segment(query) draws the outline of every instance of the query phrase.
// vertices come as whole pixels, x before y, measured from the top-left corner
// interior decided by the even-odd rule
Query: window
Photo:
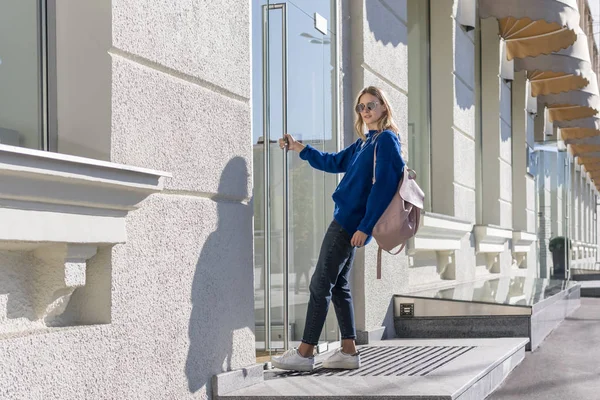
[[[110,156],[111,110],[111,83],[112,67],[109,53],[112,43],[112,29],[111,0],[105,0],[62,2],[55,0],[32,0],[24,1],[0,0],[0,143],[36,149],[54,151],[86,157],[109,160]]]
[[[429,1],[417,0],[409,0],[407,4],[408,26],[408,130],[409,155],[408,164],[417,171],[417,181],[425,193],[425,210],[431,210],[431,170],[430,166],[431,158],[431,145],[430,122],[431,116],[430,93],[430,48],[429,15]]]
[[[47,128],[46,105],[46,64],[44,56],[46,52],[45,17],[45,2],[0,0],[0,143],[37,149],[46,149]]]
[[[476,178],[476,224],[483,224],[483,146],[482,103],[482,53],[481,48],[482,44],[481,31],[481,20],[476,17],[475,38],[475,55],[474,59],[475,65],[475,96],[476,100],[475,109],[475,125],[476,139],[475,143],[476,147],[476,166],[475,170]]]

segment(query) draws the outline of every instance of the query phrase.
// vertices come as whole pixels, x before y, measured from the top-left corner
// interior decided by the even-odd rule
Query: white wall
[[[98,255],[100,262],[92,265],[105,279],[96,285],[108,285],[103,299],[108,301],[110,313],[106,321],[83,327],[51,330],[48,334],[25,335],[0,341],[0,356],[3,372],[0,376],[0,397],[59,399],[206,398],[210,396],[211,377],[222,371],[255,364],[254,345],[252,215],[251,106],[250,3],[233,0],[201,3],[136,0],[113,0],[112,101],[111,161],[173,172],[173,178],[166,181],[166,190],[146,200],[140,209],[130,214],[127,221],[127,243]],[[0,253],[0,271],[6,271],[1,264],[7,259]],[[4,293],[0,293],[0,301],[7,299]],[[103,31],[112,29],[103,25]]]
[[[533,218],[535,217],[535,184],[532,176],[527,173],[528,159],[527,160],[528,130],[528,124],[533,122],[526,108],[527,92],[526,76],[525,72],[516,72],[512,84],[512,119],[511,123],[512,129],[512,189],[513,230],[522,232],[535,233],[535,226]],[[525,258],[525,262],[521,262],[518,272],[510,271],[514,274],[518,273],[533,276],[537,275],[537,246],[534,242]],[[521,256],[513,254],[513,260],[518,263],[517,258]],[[527,271],[521,271],[526,267]]]
[[[92,158],[106,160],[110,160],[111,104],[111,58],[108,52],[111,46],[112,19],[111,0],[84,1],[72,0],[57,0],[56,5],[56,58],[58,141],[58,152]]]
[[[466,32],[452,17],[452,0],[431,2],[431,62],[432,90],[431,104],[432,110],[431,132],[432,136],[432,204],[433,212],[447,215],[474,222],[476,217],[475,186],[475,64],[474,31]]]
[[[407,14],[406,1],[381,1],[361,0],[348,3],[342,2],[342,13],[351,17],[342,19],[344,24],[350,23],[351,45],[351,62],[345,65],[345,73],[352,74],[352,88],[345,85],[344,92],[353,92],[352,97],[365,86],[374,85],[380,87],[385,91],[394,110],[396,120],[401,132],[401,144],[405,153],[408,149],[406,130],[407,126],[408,91],[407,40]],[[385,279],[376,280],[376,259],[377,247],[374,242],[365,249],[358,250],[353,270],[353,295],[357,330],[367,332],[385,326],[387,336],[394,337],[392,309],[392,296],[407,286],[407,258],[404,253],[397,256],[384,257],[382,273]],[[346,104],[345,110],[351,110],[354,105]]]
[[[483,157],[484,161],[483,176],[483,223],[487,225],[494,225],[512,230],[512,149],[511,84],[499,76],[500,57],[498,31],[498,22],[492,18],[481,20],[482,32],[482,81],[483,139]]]
[[[500,76],[500,42],[498,34],[498,21],[493,18],[481,19],[482,63],[482,129],[483,175],[482,194],[482,225],[500,227],[511,231],[513,227],[513,209],[512,122],[512,102],[511,81],[507,81]],[[509,241],[505,246],[505,250],[498,254],[498,261],[490,272],[510,275],[510,269],[513,264],[513,257]],[[478,254],[478,265],[484,264],[485,254]]]
[[[552,226],[551,213],[552,215],[552,198],[551,179],[553,172],[553,167],[552,159],[557,156],[553,153],[541,151],[538,156],[538,214],[538,241],[539,251],[540,273],[541,278],[550,278],[552,263],[552,255],[548,249],[549,242],[551,238]]]

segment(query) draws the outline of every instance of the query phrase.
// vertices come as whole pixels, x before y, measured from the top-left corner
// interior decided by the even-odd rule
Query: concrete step
[[[353,398],[368,399],[468,400],[483,399],[493,392],[524,358],[528,338],[500,338],[496,339],[438,339],[420,340],[398,339],[382,341],[359,347],[362,359],[362,366],[359,370],[349,371],[328,370],[321,367],[321,362],[327,354],[318,358],[316,369],[310,373],[289,372],[277,370],[264,372],[261,380],[256,377],[247,379],[252,373],[235,371],[217,376],[213,382],[213,390],[216,398],[235,400],[262,399],[345,399]],[[240,380],[238,387],[247,386],[240,389],[234,387],[235,376]]]
[[[593,281],[586,281],[580,282],[581,286],[581,296],[584,297],[600,297],[600,280],[597,280]]]
[[[467,283],[461,283],[441,289],[434,289],[394,296],[394,321],[397,338],[476,338],[527,337],[531,339],[526,350],[535,350],[542,342],[562,321],[580,306],[580,283],[522,277],[502,277]]]
[[[579,273],[573,273],[572,278],[573,281],[591,281],[600,280],[600,271],[599,271],[580,270]]]

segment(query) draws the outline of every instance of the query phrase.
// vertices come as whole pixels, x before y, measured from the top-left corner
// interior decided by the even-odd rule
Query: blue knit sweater
[[[324,153],[308,145],[300,153],[301,158],[308,161],[313,168],[327,172],[345,174],[332,196],[335,205],[334,218],[351,236],[358,230],[368,235],[365,245],[370,241],[373,228],[389,204],[397,188],[403,173],[405,164],[401,156],[399,139],[393,131],[386,130],[378,134],[374,130],[368,132],[366,143],[360,139],[350,146],[338,153]],[[372,184],[375,142],[377,146],[376,184]]]

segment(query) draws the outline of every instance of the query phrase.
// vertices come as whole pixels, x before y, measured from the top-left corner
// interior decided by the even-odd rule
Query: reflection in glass
[[[253,3],[253,139],[254,177],[255,299],[256,349],[283,349],[284,301],[283,259],[284,183],[284,168],[288,168],[289,204],[289,278],[288,309],[290,346],[296,345],[302,338],[309,295],[309,283],[318,258],[322,239],[333,214],[331,195],[337,182],[336,176],[315,170],[295,153],[289,153],[287,167],[277,141],[283,134],[282,82],[283,78],[283,39],[281,10],[272,9],[268,13],[268,39],[263,46],[262,1]],[[334,152],[337,148],[337,135],[334,131],[336,112],[334,90],[335,41],[332,32],[326,35],[315,29],[313,16],[315,11],[328,20],[331,30],[334,1],[311,0],[299,2],[286,2],[287,24],[287,130],[298,139],[323,151]],[[321,337],[322,342],[338,340],[337,322],[332,308]],[[265,233],[265,186],[268,190],[268,216],[270,220],[270,238]],[[270,324],[265,328],[265,298],[270,298]],[[270,286],[265,288],[265,262],[270,262]],[[269,145],[269,170],[264,169],[265,145]],[[272,343],[265,343],[265,332],[271,329]],[[270,254],[265,254],[265,240],[270,240]],[[265,128],[271,141],[265,144]],[[263,87],[268,98],[263,100]],[[266,65],[262,62],[268,54]]]
[[[42,95],[42,65],[41,16],[40,1],[22,1],[0,0],[0,89],[0,143],[37,149],[42,149]]]
[[[426,194],[425,210],[431,210],[430,201],[431,186],[430,171],[430,82],[429,13],[429,0],[407,0],[408,28],[408,126],[409,162],[418,172],[417,181]]]
[[[451,300],[458,301],[488,303],[506,305],[513,305],[530,307],[567,289],[574,287],[577,283],[570,281],[554,280],[524,277],[508,277],[508,276],[479,281],[463,283],[450,288],[436,290],[432,289],[410,293],[404,296],[411,297]]]

